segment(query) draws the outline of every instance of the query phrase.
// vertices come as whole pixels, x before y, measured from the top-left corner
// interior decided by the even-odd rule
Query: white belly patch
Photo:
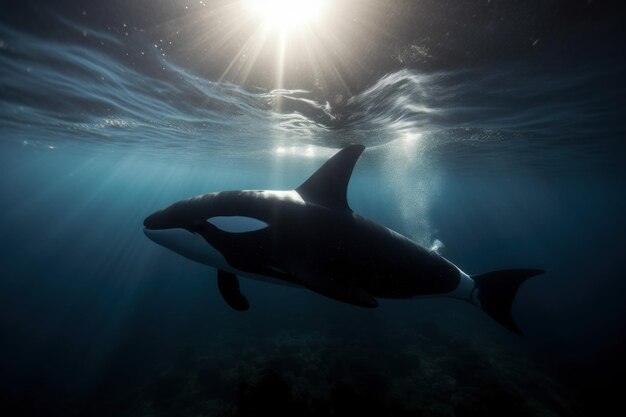
[[[144,232],[148,237],[156,243],[169,249],[191,260],[218,268],[227,270],[231,269],[221,252],[209,244],[201,235],[192,233],[186,230],[178,228],[170,229],[155,230],[145,229]]]
[[[446,295],[450,297],[462,299],[475,303],[475,300],[471,299],[474,291],[475,283],[470,276],[462,271],[457,267],[460,275],[460,280],[458,285],[456,289]]]

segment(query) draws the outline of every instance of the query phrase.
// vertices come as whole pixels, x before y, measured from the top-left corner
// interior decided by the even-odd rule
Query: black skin
[[[347,203],[347,187],[354,166],[364,149],[362,145],[351,145],[338,152],[296,189],[290,192],[264,191],[228,191],[204,195],[179,202],[146,218],[143,225],[148,229],[165,229],[180,228],[201,236],[223,255],[230,267],[249,275],[259,275],[302,286],[328,297],[359,306],[372,308],[378,305],[376,298],[403,298],[450,293],[458,287],[462,275],[455,266],[437,254],[421,247],[405,237],[354,213]],[[512,318],[511,307],[518,289],[528,278],[544,273],[538,269],[507,269],[473,276],[475,287],[465,300],[473,302],[474,296],[484,311],[512,332],[523,334]],[[217,216],[244,216],[264,221],[268,226],[258,230],[241,233],[230,233],[216,227],[207,220]],[[250,306],[240,291],[237,277],[231,272],[219,270],[218,286],[226,302],[237,310],[245,310]]]
[[[192,233],[198,233],[214,247],[221,252],[232,267],[253,274],[263,275],[297,284],[302,283],[298,276],[304,271],[323,280],[338,280],[363,290],[373,297],[398,298],[449,293],[456,288],[460,280],[459,270],[442,257],[421,247],[405,237],[390,230],[347,209],[343,210],[330,209],[323,206],[286,199],[269,191],[224,191],[182,201],[152,215],[145,220],[144,226],[151,229],[183,228]],[[269,227],[256,231],[241,233],[231,233],[220,230],[205,220],[215,216],[248,216],[267,222]]]

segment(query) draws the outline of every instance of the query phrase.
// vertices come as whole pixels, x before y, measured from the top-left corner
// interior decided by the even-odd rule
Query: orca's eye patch
[[[260,230],[268,227],[269,225],[263,221],[252,217],[242,216],[215,216],[207,219],[207,223],[211,224],[223,231],[231,233],[242,233]]]

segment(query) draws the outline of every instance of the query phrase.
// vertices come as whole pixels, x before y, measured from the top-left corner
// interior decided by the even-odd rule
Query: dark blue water
[[[614,381],[624,373],[625,282],[623,275],[625,220],[624,63],[618,57],[596,56],[584,61],[516,61],[425,72],[407,68],[388,73],[338,107],[303,90],[251,89],[203,78],[169,61],[145,44],[145,55],[155,64],[149,73],[115,57],[128,46],[119,36],[64,22],[91,43],[53,40],[1,24],[0,36],[0,408],[16,415],[254,415],[269,406],[278,415],[552,415],[590,415],[610,402]],[[338,149],[353,142],[368,147],[354,170],[348,197],[352,209],[437,250],[470,274],[512,267],[544,268],[548,273],[527,282],[519,292],[512,312],[526,336],[513,336],[476,308],[454,300],[382,301],[374,311],[341,304],[308,291],[243,280],[242,287],[252,306],[245,314],[230,309],[217,293],[214,269],[191,262],[148,241],[141,230],[145,215],[187,196],[228,189],[290,189],[297,186]]]

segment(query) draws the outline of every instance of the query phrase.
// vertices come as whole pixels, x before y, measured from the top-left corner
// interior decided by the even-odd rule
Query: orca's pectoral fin
[[[365,291],[340,278],[334,277],[319,276],[313,273],[305,271],[299,271],[295,276],[296,280],[303,286],[313,291],[330,298],[347,303],[363,307],[374,308],[378,306],[377,300]]]
[[[229,306],[238,311],[244,311],[249,309],[249,303],[245,296],[241,293],[238,279],[236,275],[222,270],[218,270],[217,281],[218,279],[218,287],[221,294],[224,299]]]

